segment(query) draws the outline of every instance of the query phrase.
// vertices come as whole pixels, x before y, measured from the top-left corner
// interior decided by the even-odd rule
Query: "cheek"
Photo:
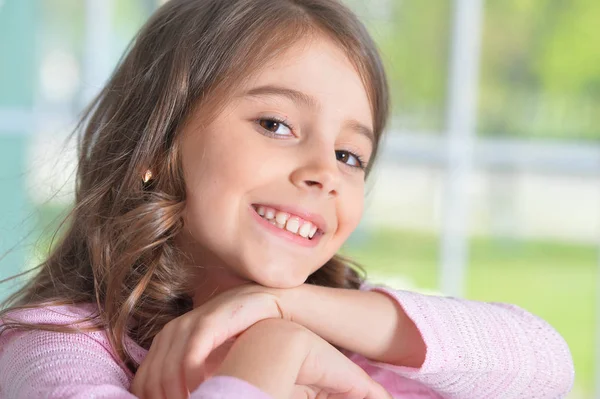
[[[231,172],[227,170],[226,165],[219,157],[214,157],[208,153],[201,157],[190,157],[184,165],[184,169],[186,185],[186,205],[184,213],[184,223],[197,240],[212,240],[214,236],[220,235],[227,226],[227,217],[234,217],[228,209],[228,200],[234,198],[226,191],[234,184],[227,184]]]
[[[212,190],[206,184],[202,190],[189,189],[184,212],[184,222],[185,230],[191,234],[196,243],[205,243],[213,241],[214,237],[222,236],[226,230],[227,224],[220,215],[223,214],[222,203],[209,200],[214,197]]]
[[[362,217],[364,209],[364,186],[349,190],[348,196],[343,203],[342,207],[343,211],[342,210],[343,215],[340,215],[340,221],[345,225],[343,230],[349,234],[356,229]]]
[[[235,131],[219,132],[207,131],[203,137],[189,142],[184,154],[183,165],[187,194],[185,218],[188,228],[198,240],[203,240],[211,245],[226,245],[217,238],[237,234],[236,229],[240,219],[240,213],[246,210],[245,201],[247,193],[263,183],[261,179],[261,167],[264,156],[255,156],[259,149],[247,140],[242,140]]]

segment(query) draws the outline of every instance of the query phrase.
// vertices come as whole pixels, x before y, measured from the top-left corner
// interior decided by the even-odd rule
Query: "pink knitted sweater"
[[[574,369],[569,349],[562,337],[546,322],[514,305],[477,302],[454,298],[423,295],[406,291],[393,290],[384,286],[365,286],[362,290],[374,290],[387,294],[399,303],[421,332],[427,347],[426,359],[421,368],[417,369],[374,362],[356,354],[351,354],[350,358],[364,369],[396,398],[563,398],[571,389],[574,379]],[[10,330],[0,336],[0,399],[43,398],[94,398],[129,399],[135,397],[128,391],[133,376],[117,359],[104,332],[70,334],[39,331],[29,332]],[[191,394],[191,399],[224,399],[228,398],[271,399],[268,395],[247,382],[231,377],[210,377]],[[95,308],[90,304],[74,306],[49,307],[15,312],[10,316],[23,321],[61,324],[73,322],[77,318],[91,314]],[[126,346],[136,361],[142,362],[147,352],[127,337]]]

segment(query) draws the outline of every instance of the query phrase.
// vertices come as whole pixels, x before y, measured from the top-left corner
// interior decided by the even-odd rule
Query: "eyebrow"
[[[284,87],[269,85],[251,88],[241,96],[246,97],[274,96],[285,97],[302,106],[315,110],[319,110],[321,107],[320,103],[314,98],[300,91]],[[345,126],[368,138],[373,146],[375,142],[375,136],[373,132],[370,128],[356,120],[348,120]]]

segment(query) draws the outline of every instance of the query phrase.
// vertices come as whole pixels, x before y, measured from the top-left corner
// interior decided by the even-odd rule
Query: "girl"
[[[355,16],[336,0],[169,0],[147,23],[108,83],[82,118],[75,203],[66,233],[34,277],[9,300],[1,316],[3,324],[0,340],[0,397],[5,398],[301,398],[554,398],[566,395],[573,382],[573,366],[567,344],[547,323],[515,306],[430,296],[368,285],[351,264],[335,254],[360,221],[365,180],[371,170],[388,114],[388,90],[382,65],[373,42]]]

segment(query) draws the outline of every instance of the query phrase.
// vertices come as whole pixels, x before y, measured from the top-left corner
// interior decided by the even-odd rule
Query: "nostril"
[[[312,181],[308,180],[310,181],[306,181],[306,184],[310,187],[316,185],[320,185],[320,183],[316,181]]]

